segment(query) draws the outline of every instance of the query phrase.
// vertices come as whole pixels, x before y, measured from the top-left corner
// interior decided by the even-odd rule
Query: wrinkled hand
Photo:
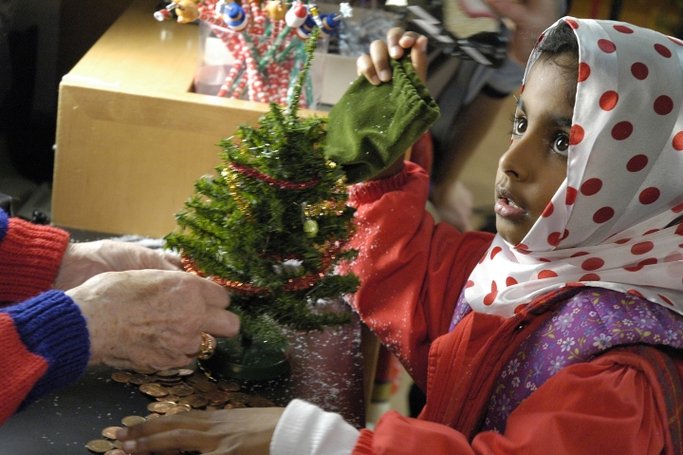
[[[55,283],[55,288],[63,290],[70,289],[81,284],[91,277],[103,272],[147,269],[180,270],[180,261],[178,257],[168,252],[152,249],[132,243],[107,240],[101,240],[92,242],[70,243],[65,253]]]
[[[364,76],[374,85],[390,81],[392,77],[392,71],[389,62],[389,58],[396,59],[403,57],[406,51],[410,51],[410,58],[417,73],[422,81],[426,81],[427,67],[427,37],[414,32],[405,31],[401,28],[395,27],[388,30],[386,41],[377,40],[372,42],[370,46],[370,53],[362,55],[357,59],[357,73]]]
[[[225,455],[229,454],[250,455],[267,455],[275,427],[285,408],[272,408],[249,408],[209,411],[196,411],[158,418],[118,431],[116,438],[123,442],[123,449],[129,453],[140,454],[170,450],[195,450],[207,455]]]
[[[87,322],[91,345],[91,364],[103,363],[116,368],[163,370],[188,365],[198,353],[202,341],[201,332],[223,337],[235,336],[239,329],[239,318],[225,309],[229,304],[228,292],[217,284],[189,273],[179,271],[139,270],[121,272],[105,272],[66,292],[78,305]]]
[[[537,39],[542,32],[563,14],[564,1],[558,0],[527,0],[520,2],[516,0],[485,0],[494,12],[501,16],[509,19],[515,24],[508,51],[509,56],[523,66],[526,64],[529,55]]]

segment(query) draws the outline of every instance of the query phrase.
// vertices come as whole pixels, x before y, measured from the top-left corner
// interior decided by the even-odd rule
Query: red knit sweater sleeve
[[[17,218],[8,218],[5,212],[0,212],[0,301],[7,302],[18,302],[51,288],[59,270],[60,263],[69,241],[69,235],[63,230],[48,226],[36,225]]]
[[[395,412],[386,413],[377,424],[374,432],[363,430],[354,450],[354,455],[377,454],[405,455],[418,453],[458,455],[463,454],[504,454],[545,455],[551,453],[575,454],[584,453],[610,453],[628,455],[649,455],[669,453],[667,417],[661,389],[649,365],[631,353],[608,353],[589,363],[579,363],[566,368],[550,379],[510,414],[504,434],[493,432],[481,432],[470,442],[459,432],[445,425],[404,417]]]
[[[354,304],[363,320],[402,362],[418,384],[425,386],[428,352],[431,341],[447,331],[456,301],[469,273],[490,243],[491,235],[486,233],[462,234],[447,224],[436,224],[425,208],[429,187],[428,176],[422,168],[407,161],[402,172],[392,177],[356,185],[351,191],[350,201],[357,209],[356,215],[357,229],[351,245],[360,252],[352,268],[359,277],[362,284],[355,294]]]

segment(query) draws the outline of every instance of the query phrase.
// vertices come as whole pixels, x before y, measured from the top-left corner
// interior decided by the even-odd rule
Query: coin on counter
[[[86,443],[85,447],[90,451],[96,453],[104,453],[110,450],[115,448],[113,444],[109,441],[104,439],[96,439],[90,441]]]
[[[111,379],[114,381],[120,383],[128,383],[133,376],[133,374],[127,371],[117,371],[113,373],[112,372]]]
[[[187,377],[193,375],[195,372],[195,370],[188,368],[181,368],[179,369],[178,370],[178,375],[182,377]]]
[[[123,428],[119,426],[110,426],[105,428],[101,431],[102,436],[112,440],[116,439],[116,433],[119,429]]]
[[[210,405],[222,405],[226,403],[234,397],[238,392],[228,392],[219,390],[216,390],[205,393],[204,395],[208,400]]]
[[[155,376],[164,377],[169,377],[178,376],[179,374],[179,370],[175,369],[170,369],[166,370],[157,371]]]
[[[156,397],[156,400],[159,401],[167,401],[178,402],[182,397],[176,395],[170,394],[160,397]]]
[[[144,383],[139,386],[139,390],[146,395],[153,397],[163,397],[168,395],[168,391],[165,387],[161,385],[156,383],[151,382],[149,383]]]
[[[170,409],[176,405],[176,403],[172,401],[159,401],[157,402],[153,402],[148,404],[147,409],[151,412],[162,414],[164,414]]]
[[[223,380],[219,380],[217,384],[219,389],[229,392],[236,392],[240,390],[241,388],[240,384],[234,381]]]
[[[139,385],[152,382],[152,378],[150,375],[139,373],[133,373],[129,379],[129,383],[136,385]]]
[[[123,450],[118,448],[114,448],[114,449],[108,451],[103,455],[128,455],[127,452],[123,451]]]
[[[144,417],[135,415],[130,415],[130,416],[123,417],[121,421],[124,426],[129,427],[145,422],[146,419]]]
[[[183,413],[188,412],[193,409],[189,405],[185,404],[178,404],[173,407],[168,410],[167,409],[166,415],[174,415]]]
[[[194,389],[190,386],[186,384],[182,383],[184,384],[179,384],[168,388],[169,393],[177,396],[180,397],[188,396],[194,393]]]
[[[245,393],[241,392],[231,392],[229,393],[228,394],[228,401],[235,404],[242,404],[246,405],[249,401],[251,398],[251,396]]]
[[[184,397],[183,397],[178,400],[178,404],[186,404],[190,406],[195,409],[200,409],[206,407],[209,403],[208,399],[204,396],[196,394],[194,394]]]
[[[189,385],[202,392],[207,392],[215,390],[219,387],[216,384],[203,375],[196,374],[185,379],[185,380]]]
[[[138,368],[134,370],[134,373],[142,374],[143,375],[152,375],[156,373],[158,371],[154,369],[150,369]]]

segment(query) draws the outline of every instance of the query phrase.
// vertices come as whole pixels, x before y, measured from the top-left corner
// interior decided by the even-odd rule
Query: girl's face
[[[566,65],[571,65],[576,60],[568,55],[561,55],[553,60],[539,59],[530,70],[514,116],[511,144],[499,161],[495,186],[495,200],[496,228],[500,236],[513,246],[519,244],[539,217],[566,176],[570,129],[573,110],[573,101],[576,85],[576,76],[566,69]]]

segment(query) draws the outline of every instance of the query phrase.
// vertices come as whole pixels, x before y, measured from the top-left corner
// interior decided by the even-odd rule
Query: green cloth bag
[[[329,160],[341,164],[346,174],[348,183],[356,183],[370,179],[392,164],[435,122],[439,115],[439,107],[417,75],[409,58],[398,60],[391,59],[393,74],[392,81],[374,87],[363,75],[356,79],[329,113],[325,155]]]

